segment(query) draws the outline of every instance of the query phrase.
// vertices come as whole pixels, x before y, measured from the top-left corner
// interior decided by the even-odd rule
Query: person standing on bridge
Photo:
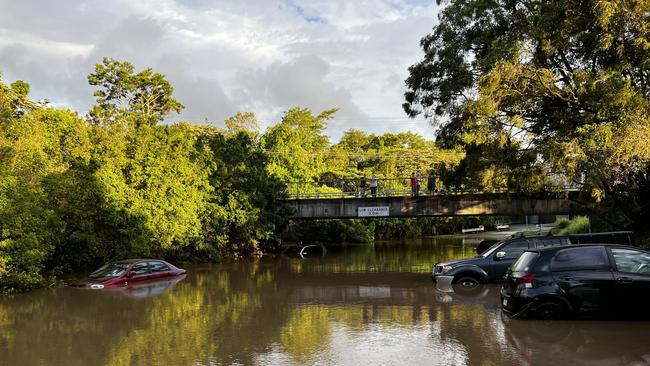
[[[422,176],[419,169],[418,171],[417,169],[416,174],[416,180],[417,184],[416,189],[416,196],[419,196],[420,187],[422,179]]]
[[[418,182],[417,177],[415,172],[414,171],[411,175],[410,179],[411,191],[411,196],[417,196],[417,192]]]
[[[370,189],[372,197],[376,197],[377,194],[378,180],[374,174],[373,174],[371,179],[370,180]]]
[[[429,174],[427,182],[427,189],[429,194],[434,194],[434,193],[436,189],[436,177],[433,171],[433,169]]]
[[[359,196],[361,197],[365,197],[366,191],[366,187],[367,179],[365,173],[360,180],[360,189]]]

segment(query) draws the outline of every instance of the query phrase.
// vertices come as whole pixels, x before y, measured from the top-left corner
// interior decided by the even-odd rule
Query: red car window
[[[171,271],[170,267],[166,264],[162,262],[158,261],[153,261],[148,263],[152,273]]]
[[[131,271],[136,275],[146,274],[150,272],[150,268],[147,263],[148,262],[139,262],[141,263],[137,263],[132,267]]]

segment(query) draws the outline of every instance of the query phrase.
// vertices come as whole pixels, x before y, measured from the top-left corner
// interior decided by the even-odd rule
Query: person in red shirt
[[[410,179],[411,191],[411,196],[417,196],[418,180],[415,172],[414,171],[411,175]]]

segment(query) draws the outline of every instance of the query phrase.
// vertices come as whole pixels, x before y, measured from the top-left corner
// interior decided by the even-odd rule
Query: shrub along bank
[[[290,242],[319,242],[339,244],[344,243],[369,243],[375,240],[414,238],[425,236],[455,234],[460,233],[463,228],[477,227],[483,224],[487,229],[494,228],[497,221],[507,222],[507,219],[496,217],[428,217],[422,218],[372,219],[326,220],[302,221],[291,222],[283,234],[283,239]]]

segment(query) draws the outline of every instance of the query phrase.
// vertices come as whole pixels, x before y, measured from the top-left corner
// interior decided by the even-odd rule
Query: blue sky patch
[[[325,24],[327,23],[327,19],[317,14],[312,11],[307,10],[303,7],[294,3],[294,2],[288,0],[284,1],[284,5],[289,9],[298,15],[306,21],[312,23],[318,23]]]

